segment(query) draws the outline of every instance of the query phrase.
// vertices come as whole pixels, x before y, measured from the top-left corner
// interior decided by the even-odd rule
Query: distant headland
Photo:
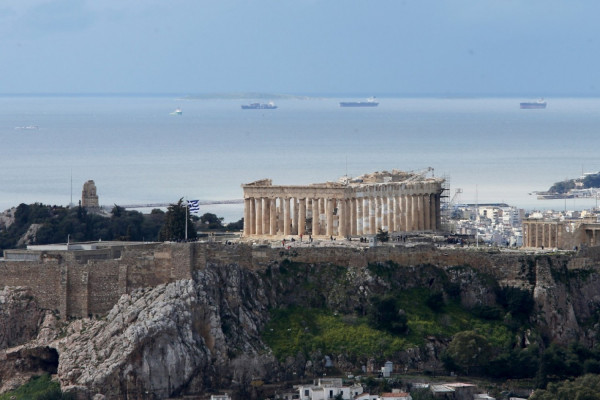
[[[534,192],[539,199],[587,198],[592,198],[597,197],[600,191],[600,172],[594,172],[592,173],[584,173],[579,178],[569,179],[555,183],[545,192]]]

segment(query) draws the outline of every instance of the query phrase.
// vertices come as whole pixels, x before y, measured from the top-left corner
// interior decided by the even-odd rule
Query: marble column
[[[298,235],[303,235],[305,234],[306,212],[306,199],[302,197],[299,201],[298,231]]]
[[[263,234],[268,235],[270,235],[270,200],[268,197],[264,197],[266,198],[263,198],[263,220],[262,224]]]
[[[356,233],[358,236],[362,236],[364,231],[363,230],[364,223],[363,216],[364,203],[362,197],[360,197],[356,199],[356,217],[357,219],[356,224],[357,230],[356,228]]]
[[[541,247],[545,247],[546,245],[547,238],[546,237],[547,224],[542,223],[541,226],[542,233],[541,236]]]
[[[347,228],[348,224],[347,218],[346,199],[340,199],[339,201],[338,212],[339,217],[338,232],[338,236],[344,237],[344,238],[348,236]]]
[[[252,235],[256,234],[256,224],[255,217],[256,207],[256,203],[255,198],[251,198],[250,207],[250,220],[249,218],[250,226],[250,234]]]
[[[376,234],[377,233],[379,229],[383,229],[383,201],[381,196],[380,195],[376,197],[375,196],[376,217],[375,232],[372,233]]]
[[[418,198],[418,230],[422,232],[425,228],[425,212],[424,199],[424,195],[420,194],[422,195],[418,195],[417,200]]]
[[[245,198],[244,201],[244,236],[249,236],[251,233],[251,228],[250,230],[251,222],[250,211],[251,207],[250,202],[251,204],[251,199],[249,198]]]
[[[277,230],[277,213],[276,200],[275,198],[271,198],[269,199],[270,207],[270,235],[277,235],[278,231]]]
[[[350,235],[353,236],[357,235],[357,200],[356,198],[352,198],[349,203],[350,209]]]
[[[255,231],[257,235],[262,235],[262,198],[260,197],[255,199],[256,203],[255,212]]]
[[[297,213],[298,209],[297,204],[297,199],[293,196],[290,200],[290,234],[292,234],[293,235],[297,233]]]
[[[424,230],[431,230],[431,199],[429,194],[425,194],[424,196],[423,194],[423,202],[424,208],[423,206],[424,220]]]
[[[376,215],[377,204],[376,197],[372,196],[374,197],[369,197],[369,219],[370,217],[369,226],[369,232],[371,235],[376,234],[377,228],[377,213]]]
[[[326,209],[326,199],[324,198],[320,198],[319,201],[319,206],[320,218],[319,222],[320,230],[320,234],[325,235],[326,233],[327,218]]]
[[[407,211],[408,219],[407,231],[412,231],[416,230],[415,226],[416,208],[416,201],[413,195],[409,195],[407,198],[409,207]]]
[[[284,222],[283,231],[284,236],[286,236],[290,235],[291,231],[291,218],[290,199],[288,198],[282,198],[284,202],[283,207],[283,213],[284,217],[283,218]]]
[[[408,230],[407,226],[407,212],[408,208],[407,203],[408,203],[406,195],[401,195],[400,198],[400,231],[406,231]]]
[[[397,232],[402,230],[401,225],[401,197],[397,195],[394,195],[394,214],[393,218],[394,222],[393,221],[394,227],[394,231]]]
[[[362,201],[363,201],[363,235],[367,235],[370,234],[371,230],[370,225],[371,219],[370,212],[371,210],[370,205],[370,201],[368,197],[364,197]]]
[[[326,235],[330,238],[333,234],[333,219],[334,203],[332,198],[328,198],[327,200],[326,198]]]
[[[319,202],[317,198],[313,198],[311,203],[312,207],[311,209],[312,211],[312,235],[319,235],[319,209],[318,202]]]
[[[394,197],[388,194],[387,199],[387,222],[388,232],[391,232],[390,233],[395,231],[394,220]]]

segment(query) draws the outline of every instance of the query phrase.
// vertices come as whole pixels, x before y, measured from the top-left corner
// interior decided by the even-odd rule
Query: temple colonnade
[[[440,208],[441,183],[437,180],[430,182],[414,182],[402,183],[398,182],[355,185],[347,185],[335,183],[318,184],[307,186],[272,186],[269,179],[244,185],[244,236],[276,236],[301,235],[346,237],[350,236],[373,235],[380,229],[387,232],[432,231],[438,230],[441,222]]]
[[[523,221],[523,247],[546,248],[558,248],[562,247],[562,238],[563,224],[559,221],[546,221],[538,219],[529,219]]]

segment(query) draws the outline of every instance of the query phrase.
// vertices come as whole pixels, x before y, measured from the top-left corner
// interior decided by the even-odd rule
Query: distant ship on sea
[[[178,108],[176,109],[172,112],[169,114],[174,115],[182,115],[182,111],[181,108]]]
[[[547,104],[545,100],[541,98],[534,102],[521,102],[520,104],[520,108],[523,109],[545,109]]]
[[[371,97],[366,100],[367,101],[349,102],[341,102],[339,103],[340,107],[375,107],[379,105],[379,104],[375,99],[375,97]]]
[[[278,107],[272,102],[268,102],[270,103],[253,103],[246,105],[241,105],[242,110],[243,109],[275,109]]]

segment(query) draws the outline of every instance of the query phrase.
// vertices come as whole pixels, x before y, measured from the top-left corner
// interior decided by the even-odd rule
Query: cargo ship
[[[270,103],[253,103],[246,105],[241,105],[242,110],[243,109],[275,109],[278,107],[272,102],[268,102]]]
[[[341,102],[339,103],[340,107],[375,107],[379,105],[379,104],[375,99],[374,97],[370,97],[366,101],[350,102]]]
[[[535,102],[521,102],[520,104],[520,108],[523,109],[545,109],[547,104],[544,100],[545,99],[540,99]]]

